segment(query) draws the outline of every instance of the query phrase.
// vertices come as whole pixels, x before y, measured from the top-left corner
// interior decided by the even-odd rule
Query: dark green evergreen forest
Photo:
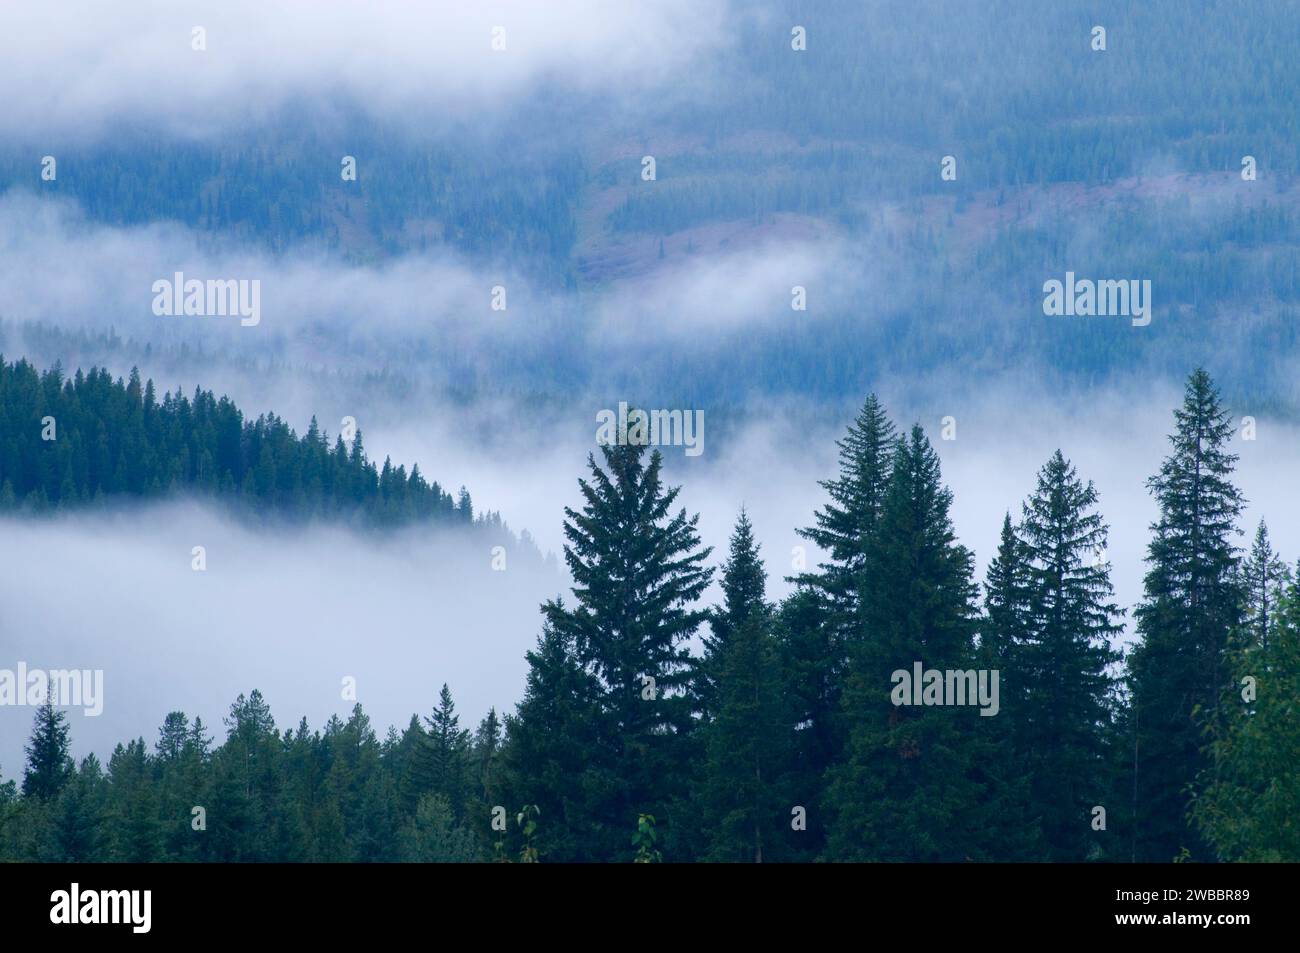
[[[142,383],[134,368],[127,382],[98,367],[66,378],[59,364],[41,373],[25,360],[8,364],[0,354],[0,509],[42,512],[113,500],[138,500],[188,492],[229,502],[246,515],[329,519],[369,526],[395,526],[421,521],[504,530],[498,513],[475,514],[470,493],[462,486],[455,497],[423,476],[417,463],[409,471],[386,458],[381,468],[367,458],[360,428],[346,444],[341,433],[332,444],[314,417],[301,438],[281,418],[269,413],[250,421],[231,400],[197,388],[191,398],[170,391],[159,398],[152,380]]]
[[[323,725],[279,728],[259,691],[238,696],[220,727],[166,712],[156,738],[123,741],[103,764],[92,754],[74,763],[65,713],[48,704],[36,711],[20,779],[0,786],[0,859],[56,861],[1152,861],[1299,860],[1300,758],[1300,578],[1278,556],[1262,522],[1243,548],[1230,416],[1209,374],[1195,370],[1174,413],[1165,461],[1147,484],[1158,505],[1132,647],[1120,652],[1102,505],[1081,461],[1054,454],[1042,464],[1033,493],[1008,515],[985,579],[975,579],[974,554],[956,539],[938,456],[920,426],[900,427],[872,395],[839,442],[839,472],[827,474],[803,535],[825,555],[822,564],[785,567],[761,553],[749,515],[739,511],[727,553],[712,553],[662,477],[659,451],[636,445],[602,446],[579,481],[581,506],[563,511],[571,593],[546,602],[515,711],[462,725],[450,689],[433,677],[407,726],[377,730],[359,705]],[[0,369],[0,449],[8,506],[61,506],[191,488],[286,511],[470,519],[471,513],[413,471],[374,466],[313,430],[300,439],[274,417],[248,423],[227,400],[164,396],[95,371],[69,379],[19,363]],[[1000,704],[992,717],[967,704],[897,704],[891,673],[917,664],[940,670],[999,672]],[[37,444],[44,414],[59,420],[59,451]],[[789,571],[796,588],[785,600],[770,599],[769,579]],[[712,581],[720,582],[720,602],[704,603]]]

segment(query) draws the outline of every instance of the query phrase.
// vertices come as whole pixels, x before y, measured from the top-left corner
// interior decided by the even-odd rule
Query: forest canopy
[[[404,726],[379,735],[360,706],[318,728],[277,728],[267,700],[254,690],[231,705],[220,742],[200,719],[168,712],[152,746],[142,738],[119,744],[104,765],[93,753],[74,763],[66,713],[48,702],[37,707],[21,781],[0,785],[0,859],[79,861],[641,861],[669,860],[1046,861],[1300,860],[1294,817],[1300,806],[1294,771],[1300,744],[1293,703],[1300,686],[1300,579],[1279,556],[1262,521],[1245,551],[1236,544],[1243,498],[1234,481],[1233,424],[1208,373],[1189,376],[1161,467],[1147,482],[1160,512],[1152,527],[1134,644],[1121,653],[1102,505],[1094,486],[1059,450],[1048,458],[1017,515],[1007,512],[995,557],[979,582],[971,551],[956,539],[938,456],[920,426],[900,430],[872,395],[840,441],[839,467],[804,533],[825,555],[780,602],[768,598],[769,569],[743,508],[720,564],[662,476],[659,451],[636,445],[605,446],[589,458],[580,507],[565,509],[565,558],[573,583],[571,598],[546,601],[520,702],[503,719],[492,709],[473,730],[462,726],[446,684]],[[1000,698],[987,710],[934,698],[903,706],[890,690],[898,674],[922,669],[999,674]],[[50,401],[71,400],[86,388],[148,432],[138,380],[120,389],[99,372],[70,385],[21,365],[6,365],[6,393],[50,386]],[[151,406],[159,433],[225,405],[202,396]],[[316,438],[297,452],[346,466]],[[721,600],[702,602],[716,575]]]
[[[227,397],[197,388],[191,397],[166,391],[159,399],[152,379],[142,383],[135,368],[126,381],[99,367],[67,377],[58,364],[42,373],[25,360],[9,363],[0,354],[0,510],[25,509],[43,511],[188,492],[237,505],[243,512],[296,519],[329,518],[370,526],[395,526],[418,521],[503,527],[498,513],[475,514],[470,494],[463,486],[455,496],[424,477],[417,463],[409,469],[386,458],[380,467],[367,457],[359,427],[346,443],[341,432],[332,443],[314,418],[301,437],[273,412],[250,419]]]

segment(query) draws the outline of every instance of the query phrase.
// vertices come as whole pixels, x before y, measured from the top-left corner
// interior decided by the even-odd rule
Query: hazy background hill
[[[100,304],[41,296],[66,245],[89,228],[162,275],[180,255],[197,271],[235,260],[264,279],[269,306],[256,351],[284,335],[304,359],[357,361],[356,336],[380,323],[425,347],[389,347],[373,364],[409,380],[436,375],[450,392],[572,395],[574,386],[642,388],[669,399],[716,402],[784,392],[849,404],[882,375],[919,379],[1019,372],[1027,362],[1066,383],[1181,374],[1205,360],[1231,395],[1294,413],[1297,199],[1295,24],[1284,3],[1096,3],[1086,14],[1031,2],[831,3],[654,4],[641,22],[623,23],[568,3],[548,25],[504,8],[461,17],[456,28],[394,36],[384,13],[349,24],[393,44],[391,65],[345,75],[324,93],[301,88],[327,69],[339,36],[227,33],[213,20],[206,54],[187,50],[188,20],[176,19],[178,52],[110,29],[105,61],[134,52],[161,73],[195,85],[189,113],[176,95],[148,95],[127,76],[90,91],[56,76],[38,116],[39,90],[20,77],[0,159],[8,266],[5,318],[159,332],[145,288],[96,288]],[[1151,327],[1135,330],[1121,320],[1044,318],[1041,283],[1070,269],[1081,276],[1151,278],[1156,308]],[[445,67],[417,66],[381,90],[397,69],[456,45],[470,45]],[[511,291],[511,322],[487,310],[488,290],[501,283]],[[340,279],[330,295],[302,294],[314,268]],[[507,26],[507,51],[490,53],[487,23]],[[58,213],[32,213],[26,197],[67,200]],[[41,182],[37,158],[56,155],[59,179]],[[357,156],[358,181],[340,181],[341,156]],[[790,311],[790,287],[808,288],[808,311]],[[940,180],[942,156],[957,158],[957,181]],[[791,51],[791,26],[807,29],[807,51]],[[1090,50],[1090,29],[1107,28],[1107,51]],[[1241,181],[1244,155],[1256,158],[1258,181]],[[656,158],[657,181],[641,180],[642,156]],[[324,43],[317,61],[306,61],[308,40]],[[470,92],[454,95],[451,71]]]

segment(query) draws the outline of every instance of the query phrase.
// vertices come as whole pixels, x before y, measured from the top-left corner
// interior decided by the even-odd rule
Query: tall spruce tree
[[[481,721],[474,734],[473,743],[473,778],[474,794],[482,804],[494,805],[499,785],[500,765],[500,755],[502,740],[502,725],[495,708],[490,708],[488,713]]]
[[[574,582],[574,608],[549,601],[543,609],[547,624],[571,647],[578,664],[599,682],[594,716],[600,741],[582,775],[570,782],[588,785],[593,796],[585,799],[591,816],[573,819],[587,829],[584,854],[610,860],[626,852],[627,831],[634,828],[640,813],[659,817],[667,853],[674,851],[673,816],[684,805],[696,746],[692,737],[695,720],[689,682],[693,669],[687,643],[708,614],[694,606],[712,578],[706,563],[711,550],[701,546],[696,527],[699,516],[688,517],[684,509],[672,512],[680,489],[663,486],[661,455],[636,442],[601,447],[604,467],[589,455],[590,480],[578,480],[584,503],[581,511],[565,508],[565,557]]]
[[[862,582],[861,573],[867,562],[870,542],[881,513],[889,480],[896,433],[876,395],[871,393],[843,438],[837,440],[840,471],[837,477],[820,482],[831,500],[814,514],[816,525],[799,531],[801,536],[810,540],[829,554],[829,562],[820,564],[817,572],[798,576],[799,581],[820,588],[844,611],[852,613],[857,609]]]
[[[332,763],[325,781],[326,794],[337,802],[346,829],[349,856],[357,862],[379,862],[396,860],[396,833],[398,828],[395,782],[382,769],[380,752],[381,746],[360,704],[354,704],[348,720],[332,738]],[[279,826],[275,834],[292,845],[299,835],[296,815],[282,807],[278,813]]]
[[[1289,573],[1285,562],[1274,552],[1265,522],[1261,518],[1249,553],[1242,563],[1242,586],[1245,600],[1242,633],[1245,638],[1262,647],[1267,646],[1281,592],[1289,580]]]
[[[813,860],[824,852],[828,815],[825,790],[826,772],[839,757],[843,747],[840,729],[844,721],[841,710],[843,667],[841,644],[826,621],[825,598],[816,590],[807,586],[798,588],[781,603],[774,620],[783,692],[792,731],[788,790],[792,806],[804,807],[803,828],[790,845],[799,860]]]
[[[999,673],[999,715],[987,719],[986,734],[988,776],[992,797],[1006,805],[1007,835],[997,856],[999,860],[1043,860],[1048,852],[1042,836],[1042,808],[1032,797],[1029,780],[1029,755],[1019,742],[1017,723],[1025,714],[1026,685],[1017,662],[1018,652],[1028,639],[1030,621],[1028,556],[1007,512],[1001,529],[998,548],[987,568],[984,589],[984,614],[980,621],[978,656],[982,668]]]
[[[1007,678],[1017,683],[1015,722],[1016,745],[1026,761],[1032,803],[1038,805],[1050,859],[1075,861],[1098,855],[1101,849],[1092,830],[1090,808],[1102,802],[1112,786],[1108,770],[1116,697],[1111,666],[1122,658],[1109,641],[1122,630],[1105,557],[1108,529],[1095,509],[1098,497],[1092,482],[1084,483],[1058,449],[1040,470],[1035,491],[1025,503],[1017,535],[1024,555],[1025,619],[1012,650]]]
[[[401,733],[393,754],[393,765],[397,780],[397,797],[399,810],[405,817],[413,814],[420,799],[429,789],[431,784],[428,768],[427,748],[428,740],[418,715],[413,714],[406,727]]]
[[[281,780],[277,765],[281,744],[269,706],[259,690],[253,689],[248,696],[238,695],[223,723],[227,730],[227,739],[213,758],[207,830],[205,840],[209,853],[206,859],[228,862],[265,860],[270,858],[271,829],[280,816],[278,792]],[[118,762],[127,776],[135,776],[139,767],[134,757],[122,757]]]
[[[1001,526],[998,548],[986,571],[984,613],[980,634],[980,643],[986,661],[1009,672],[1018,645],[1025,641],[1029,625],[1027,557],[1022,542],[1017,536],[1008,511]],[[1009,713],[1016,708],[1015,694],[1010,686],[1020,683],[1004,674],[1002,681],[1002,710]]]
[[[800,588],[780,607],[777,630],[788,698],[795,704],[795,757],[801,782],[792,794],[808,812],[804,842],[808,857],[819,855],[824,846],[827,812],[825,785],[829,767],[843,759],[847,731],[843,700],[850,657],[865,631],[864,591],[868,583],[869,561],[889,482],[897,432],[876,395],[870,394],[844,436],[837,441],[839,474],[820,483],[830,500],[814,514],[815,524],[798,532],[826,552],[828,558],[812,572],[801,572],[794,577]]]
[[[706,653],[701,665],[701,675],[709,680],[709,719],[704,728],[705,767],[699,813],[706,827],[706,856],[712,860],[757,862],[785,855],[776,833],[787,827],[782,816],[789,811],[789,802],[781,796],[789,749],[787,734],[791,726],[784,710],[778,650],[773,631],[772,607],[765,601],[766,574],[747,514],[742,510],[730,540],[730,552],[721,577],[725,603],[709,618],[712,634],[706,641]]]
[[[704,657],[699,666],[694,683],[704,721],[710,719],[716,707],[716,661],[737,630],[755,613],[770,613],[771,607],[765,602],[766,574],[747,514],[742,510],[730,541],[729,560],[723,568],[722,584],[724,604],[709,615],[709,633],[703,637]]]
[[[939,459],[919,426],[914,426],[908,436],[899,440],[890,469],[891,479],[865,569],[864,636],[855,646],[844,697],[844,711],[849,727],[846,761],[832,769],[830,795],[834,821],[828,839],[828,856],[840,860],[960,860],[987,857],[986,786],[980,775],[976,708],[938,705],[897,707],[891,699],[893,673],[902,670],[910,679],[916,661],[928,669],[961,670],[973,668],[975,619],[972,553],[956,542],[949,514],[951,492],[941,484]]]
[[[1172,450],[1148,485],[1160,508],[1148,549],[1144,599],[1135,612],[1140,641],[1130,654],[1128,676],[1132,707],[1135,834],[1132,855],[1143,861],[1167,861],[1180,856],[1208,860],[1213,853],[1187,821],[1194,783],[1206,765],[1202,737],[1213,728],[1228,673],[1225,658],[1229,635],[1240,622],[1243,603],[1234,534],[1244,499],[1231,480],[1237,457],[1227,449],[1234,427],[1207,372],[1197,368],[1187,382],[1182,406],[1175,411],[1175,431],[1169,438]]]
[[[154,765],[148,754],[144,740],[140,738],[123,745],[116,746],[108,762],[108,789],[107,808],[111,859],[118,862],[147,863],[161,860],[165,833],[161,815],[161,793],[155,783]]]
[[[426,718],[431,785],[432,791],[443,796],[458,818],[462,817],[469,786],[470,732],[459,727],[459,718],[448,686],[444,683],[440,689],[439,702],[431,717]]]
[[[73,773],[74,766],[69,754],[69,727],[65,713],[54,708],[52,701],[49,696],[37,710],[31,737],[25,749],[27,760],[22,785],[23,796],[45,801],[56,798]]]

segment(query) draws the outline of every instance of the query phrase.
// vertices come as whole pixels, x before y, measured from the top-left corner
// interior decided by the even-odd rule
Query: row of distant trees
[[[721,568],[722,602],[709,608],[699,602],[716,572],[695,524],[662,480],[659,452],[635,445],[602,447],[580,484],[582,506],[565,510],[565,556],[573,581],[571,599],[547,601],[522,700],[502,722],[493,710],[473,732],[461,728],[445,685],[433,713],[379,739],[359,705],[347,720],[278,731],[259,693],[236,700],[217,746],[199,721],[171,713],[151,751],[142,739],[117,747],[105,769],[92,755],[73,766],[65,716],[49,705],[38,712],[21,785],[0,789],[0,857],[53,860],[697,860],[1128,861],[1300,859],[1300,835],[1292,822],[1300,803],[1300,585],[1273,550],[1262,522],[1247,553],[1235,543],[1244,499],[1233,482],[1232,423],[1208,374],[1197,369],[1176,412],[1168,457],[1147,483],[1157,503],[1133,648],[1117,650],[1123,612],[1115,605],[1097,492],[1059,450],[1047,460],[1016,518],[1009,513],[982,586],[975,579],[973,554],[955,539],[937,455],[919,425],[900,435],[873,395],[839,442],[839,472],[822,484],[828,496],[803,534],[827,555],[777,604],[767,597],[768,574],[748,516],[742,510]],[[927,668],[999,671],[1000,711],[991,718],[968,706],[895,706],[890,675],[918,661]]]
[[[24,359],[8,364],[0,354],[0,510],[22,508],[38,511],[73,507],[113,498],[152,498],[184,491],[236,502],[247,511],[292,517],[342,519],[363,525],[394,526],[422,520],[464,524],[476,523],[471,495],[463,486],[455,496],[425,478],[417,464],[409,470],[385,457],[382,467],[368,459],[359,427],[346,443],[341,432],[332,444],[314,417],[302,437],[273,412],[249,420],[230,398],[196,388],[191,399],[178,391],[158,397],[152,380],[143,382],[134,367],[128,380],[114,379],[105,368],[95,368],[66,377],[59,363],[42,373]],[[479,514],[476,522],[499,530],[503,526],[498,513]]]

